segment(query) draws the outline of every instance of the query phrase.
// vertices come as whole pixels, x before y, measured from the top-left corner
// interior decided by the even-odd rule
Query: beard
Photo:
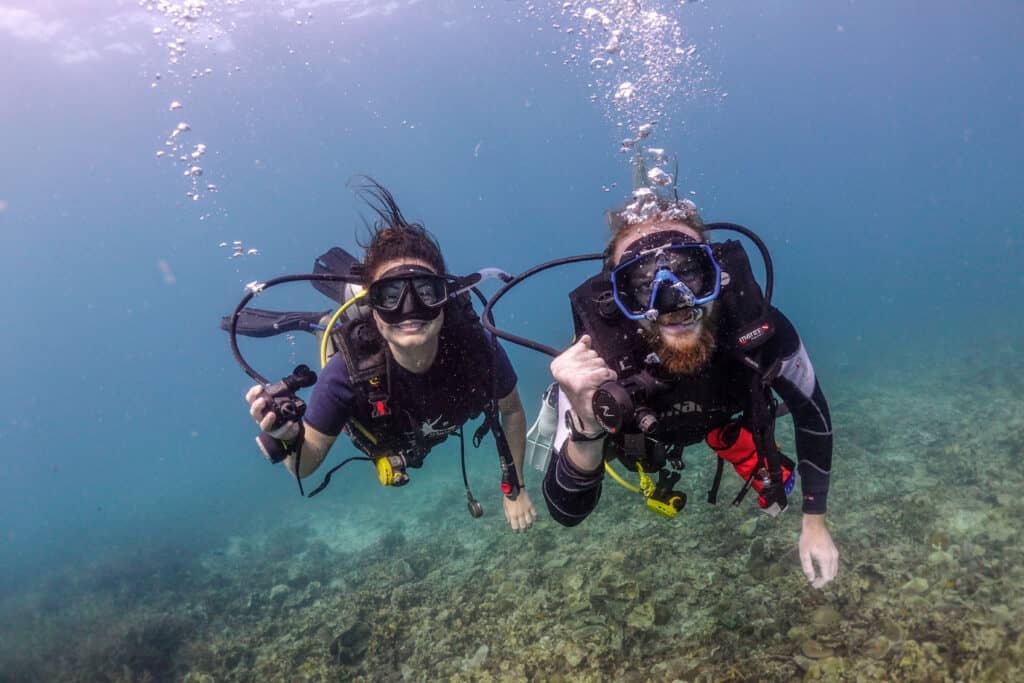
[[[699,331],[697,337],[684,340],[664,338],[659,332],[657,326],[652,330],[646,332],[648,341],[660,360],[664,370],[673,375],[694,375],[707,365],[717,348],[716,337],[718,317],[713,309],[709,312],[705,308],[705,314],[698,323]]]

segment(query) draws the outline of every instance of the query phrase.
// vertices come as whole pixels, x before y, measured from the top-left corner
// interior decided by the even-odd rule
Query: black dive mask
[[[410,320],[431,321],[438,317],[449,298],[449,284],[448,279],[422,266],[416,265],[402,265],[384,272],[379,278],[368,287],[368,298],[370,304],[384,322],[391,325]]]

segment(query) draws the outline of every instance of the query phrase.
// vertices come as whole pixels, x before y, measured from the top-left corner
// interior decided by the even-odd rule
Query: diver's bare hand
[[[250,407],[250,414],[258,424],[262,430],[275,438],[287,441],[297,436],[299,431],[299,423],[294,421],[287,422],[276,429],[272,429],[277,419],[275,413],[266,410],[268,401],[263,385],[257,384],[250,388],[245,395],[245,399]]]
[[[834,579],[838,570],[839,553],[825,524],[825,514],[815,514],[805,513],[802,518],[802,527],[798,548],[803,571],[808,580],[814,588],[822,588]]]
[[[585,334],[574,344],[552,361],[550,368],[553,377],[570,403],[582,426],[587,432],[596,432],[601,428],[593,413],[592,399],[595,392],[603,383],[617,379],[617,375],[591,347],[591,338]]]
[[[510,500],[506,497],[503,497],[504,514],[511,528],[515,531],[525,531],[530,528],[536,520],[537,516],[536,510],[525,489],[521,489],[515,500]]]

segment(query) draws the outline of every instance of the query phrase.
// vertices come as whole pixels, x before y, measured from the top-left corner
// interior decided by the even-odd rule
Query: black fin
[[[236,328],[237,334],[252,337],[263,338],[294,331],[303,331],[313,333],[325,315],[330,315],[330,310],[318,312],[283,312],[249,308],[241,310]],[[231,322],[231,315],[222,317],[221,324],[221,329],[229,331]]]
[[[359,279],[362,275],[362,264],[353,256],[339,247],[333,247],[314,261],[313,273],[317,274],[322,273],[349,276]],[[313,287],[326,296],[341,304],[346,302],[344,291],[347,282],[312,281]]]

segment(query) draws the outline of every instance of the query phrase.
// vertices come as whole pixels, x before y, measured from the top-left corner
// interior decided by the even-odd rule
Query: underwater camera
[[[666,390],[669,386],[655,377],[645,369],[635,374],[602,384],[593,395],[592,406],[595,417],[608,432],[614,434],[624,431],[638,430],[646,435],[656,431],[658,424],[658,417],[647,405],[653,398]]]
[[[267,400],[266,411],[275,413],[275,421],[270,430],[277,429],[289,422],[300,421],[305,413],[306,403],[295,393],[300,389],[313,386],[317,378],[315,373],[307,366],[303,364],[296,367],[292,373],[278,382],[266,385],[264,392]],[[276,439],[262,429],[257,438],[257,442],[266,459],[275,465],[287,456],[287,451],[275,443]]]
[[[276,383],[268,385],[265,389],[268,399],[267,411],[274,411],[276,419],[272,429],[278,428],[286,423],[298,420],[304,415],[306,406],[305,402],[295,394],[300,389],[310,387],[316,382],[316,374],[306,365],[302,364],[297,366],[292,373]]]

